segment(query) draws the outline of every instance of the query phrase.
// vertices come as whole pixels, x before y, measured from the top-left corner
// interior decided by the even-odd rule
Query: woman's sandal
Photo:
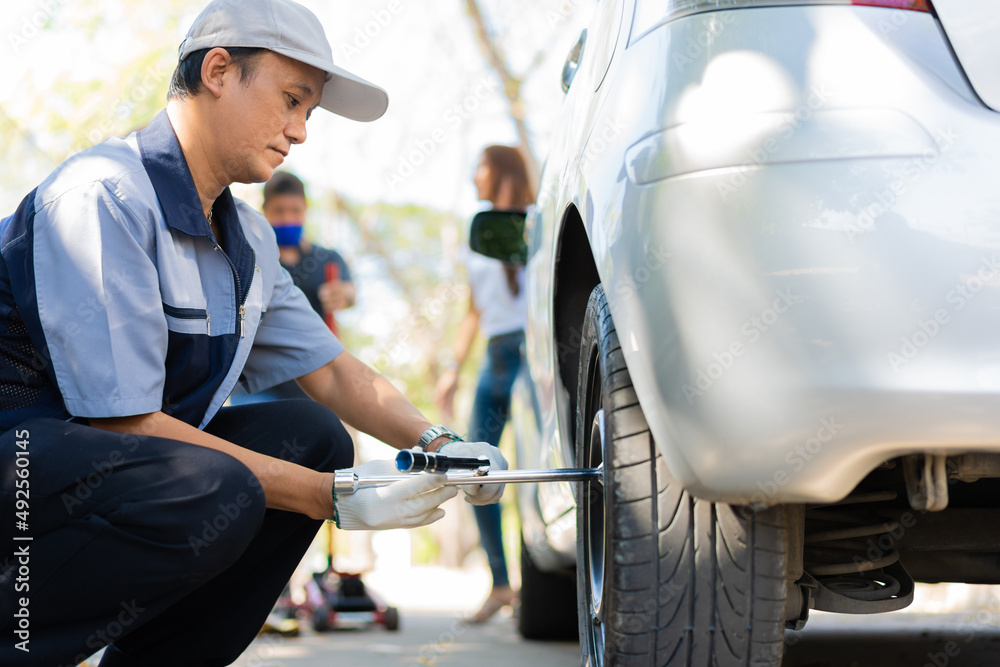
[[[517,601],[518,597],[517,593],[507,586],[503,588],[494,588],[479,610],[473,615],[466,620],[467,624],[481,624],[486,622],[504,606],[511,605]]]

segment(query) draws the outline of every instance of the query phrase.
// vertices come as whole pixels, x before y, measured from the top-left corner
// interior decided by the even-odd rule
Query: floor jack
[[[314,572],[305,586],[305,601],[300,603],[294,601],[287,585],[278,600],[262,631],[287,636],[298,636],[300,620],[308,622],[313,630],[318,633],[336,629],[359,629],[379,624],[391,632],[399,629],[399,609],[385,604],[365,586],[360,573],[342,572],[334,568],[333,523],[327,523],[328,537],[327,568],[321,572]]]
[[[328,523],[329,541],[328,565],[325,571],[314,573],[306,586],[307,608],[310,616],[312,629],[317,632],[343,628],[357,628],[372,624],[384,626],[389,631],[399,630],[399,616],[397,608],[385,604],[366,587],[359,573],[348,573],[336,570],[333,566],[333,525]]]

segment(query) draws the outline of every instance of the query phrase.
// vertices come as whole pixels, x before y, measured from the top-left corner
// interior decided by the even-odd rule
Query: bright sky
[[[390,97],[389,111],[380,121],[362,124],[317,111],[310,122],[308,143],[294,148],[284,167],[355,199],[396,203],[419,203],[467,215],[478,208],[470,178],[481,148],[490,143],[515,143],[517,138],[498,79],[485,65],[462,0],[419,2],[415,0],[303,0],[322,20],[333,49],[335,62],[387,89]],[[202,0],[174,0],[172,15],[181,9],[180,25],[170,34],[151,3],[134,0],[31,0],[0,16],[0,56],[9,84],[0,90],[2,110],[44,147],[47,139],[31,120],[27,95],[44,95],[62,75],[84,82],[105,71],[113,84],[124,63],[137,60],[164,43],[179,44],[193,19],[205,4]],[[524,86],[529,126],[540,162],[544,157],[549,127],[563,98],[558,79],[563,60],[592,11],[593,0],[484,0],[492,28],[502,33],[513,71],[521,73],[542,46],[546,48],[544,60]],[[25,192],[10,192],[0,183],[0,207],[9,211]],[[54,165],[50,161],[25,165],[37,183]],[[89,29],[95,16],[100,18],[98,30]],[[164,69],[152,75],[165,78],[171,73]],[[112,127],[117,134],[133,128]],[[34,29],[48,20],[48,29]]]

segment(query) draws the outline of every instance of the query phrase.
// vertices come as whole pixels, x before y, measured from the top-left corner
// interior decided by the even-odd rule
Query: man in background
[[[290,274],[294,284],[303,291],[314,310],[321,315],[336,334],[336,312],[354,306],[356,298],[356,291],[347,263],[337,251],[311,244],[303,234],[308,205],[303,182],[293,174],[277,170],[264,187],[262,212],[275,231],[279,248],[279,262]],[[290,381],[254,394],[247,394],[242,387],[237,387],[229,401],[235,405],[290,398],[306,398],[305,394],[295,381]]]
[[[356,291],[347,265],[339,253],[333,250],[310,244],[303,235],[304,221],[308,206],[302,181],[291,173],[278,171],[265,185],[262,209],[265,217],[275,230],[278,239],[280,263],[289,271],[295,284],[304,292],[315,310],[325,316],[350,307],[355,303]],[[339,273],[337,279],[328,282],[327,275],[331,264],[336,266]]]

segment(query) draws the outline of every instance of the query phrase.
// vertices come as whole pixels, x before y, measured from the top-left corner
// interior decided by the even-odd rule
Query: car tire
[[[329,619],[330,609],[328,605],[324,604],[320,604],[313,610],[311,624],[313,631],[319,633],[325,632],[330,629]]]
[[[577,414],[576,461],[578,467],[604,466],[603,481],[578,484],[578,609],[584,666],[763,667],[780,665],[783,647],[787,523],[781,507],[760,512],[693,498],[671,476],[655,444],[633,388],[602,286],[592,292],[583,325]]]
[[[521,555],[521,573],[520,606],[518,621],[518,628],[522,638],[536,640],[576,640],[578,636],[576,578],[572,576],[556,573],[550,573],[539,570],[532,560],[522,538]]]
[[[395,632],[399,630],[400,626],[398,608],[390,606],[385,609],[383,619],[386,630]]]

